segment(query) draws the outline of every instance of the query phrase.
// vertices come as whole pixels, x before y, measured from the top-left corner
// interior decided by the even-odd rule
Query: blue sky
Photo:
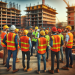
[[[56,8],[58,14],[56,16],[59,20],[61,22],[67,22],[67,16],[66,18],[67,14],[66,11],[67,11],[66,7],[67,7],[66,3],[62,0],[45,0],[45,4],[50,6],[54,8]],[[23,10],[26,10],[26,6],[30,6],[30,2],[31,4],[31,6],[38,5],[38,1],[40,5],[41,3],[42,5],[42,0],[8,0],[7,1],[8,4],[10,1],[13,2],[15,2],[15,4],[19,3],[17,4],[21,5],[21,14],[24,15],[27,13]],[[75,5],[75,0],[66,0],[68,2],[69,1],[70,6],[72,6],[72,4]],[[6,1],[4,0],[3,0],[1,1]],[[58,22],[58,20],[55,21]]]

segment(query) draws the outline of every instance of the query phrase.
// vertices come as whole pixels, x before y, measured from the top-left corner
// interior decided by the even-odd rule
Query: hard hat
[[[43,30],[39,32],[41,33],[40,34],[44,36],[45,35],[45,31]]]
[[[14,31],[16,29],[15,25],[12,25],[10,28],[10,30]]]
[[[3,29],[5,29],[9,28],[6,24],[5,26],[4,24]]]
[[[48,34],[50,32],[47,30],[45,30],[45,33]]]
[[[15,31],[16,33],[20,30],[16,28]]]
[[[55,28],[54,26],[52,29],[53,32],[56,32],[57,30],[56,26]]]
[[[37,25],[35,28],[36,29],[38,29]]]
[[[60,29],[56,30],[61,33],[63,31]]]
[[[71,26],[67,26],[66,28],[70,30],[72,29]]]
[[[28,34],[28,30],[24,30],[23,32],[26,36]]]

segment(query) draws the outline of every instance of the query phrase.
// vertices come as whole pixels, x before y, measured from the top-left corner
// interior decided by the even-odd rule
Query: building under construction
[[[74,29],[75,31],[75,6],[71,5],[73,6],[68,5],[70,4],[65,1],[67,0],[63,0],[67,5],[66,10],[67,8],[67,24],[71,26],[73,31]]]
[[[24,28],[26,27],[26,16],[21,16],[21,27]]]
[[[10,1],[9,5],[9,9],[7,6],[7,3],[5,2],[0,1],[0,29],[1,31],[4,25],[8,25],[10,28],[11,25],[15,25],[18,29],[21,25],[21,16],[20,11],[21,13],[20,8],[20,4],[19,7],[17,3],[17,9],[15,3],[12,4]],[[19,9],[18,10],[18,8],[19,8]]]
[[[26,19],[27,19],[28,26],[36,26],[40,27],[38,26],[47,27],[52,27],[56,25],[56,14],[58,14],[55,9],[52,8],[46,5],[45,4],[45,0],[42,0],[42,4],[41,5],[31,6],[30,4],[30,7],[25,7],[28,9],[24,11],[28,12],[27,13]]]

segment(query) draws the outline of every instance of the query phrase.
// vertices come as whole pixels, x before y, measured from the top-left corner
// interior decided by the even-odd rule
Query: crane
[[[70,7],[69,2],[67,4],[66,0],[62,0],[68,5],[66,6]]]

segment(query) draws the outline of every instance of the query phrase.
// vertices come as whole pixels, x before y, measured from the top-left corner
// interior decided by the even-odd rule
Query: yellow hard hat
[[[4,24],[3,29],[5,29],[9,28],[6,24],[5,26]]]
[[[39,32],[41,33],[40,34],[44,36],[45,35],[45,31],[43,30]]]
[[[28,30],[24,30],[23,32],[25,36],[26,35],[28,34]]]
[[[67,26],[66,28],[70,30],[72,29],[71,26]]]
[[[20,30],[16,28],[15,31],[16,33]]]
[[[36,29],[38,29],[37,25],[35,28]]]
[[[48,34],[50,32],[47,30],[45,30],[45,33]]]

